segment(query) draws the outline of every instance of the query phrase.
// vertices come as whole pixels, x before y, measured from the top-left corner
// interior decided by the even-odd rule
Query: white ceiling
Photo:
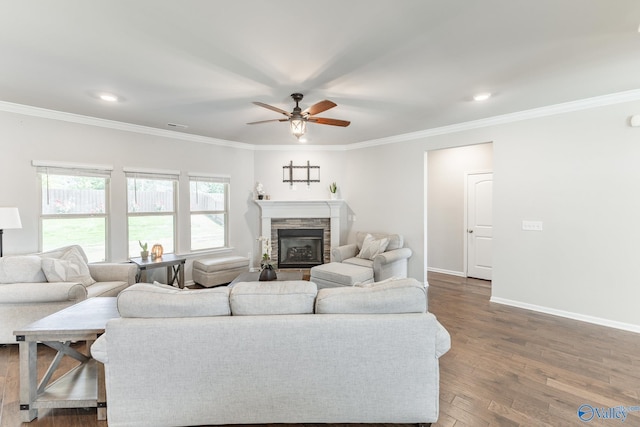
[[[168,130],[167,122],[188,125],[180,132],[251,144],[299,144],[288,132],[288,124],[279,122],[248,126],[246,122],[282,118],[278,113],[251,104],[257,100],[291,112],[294,105],[290,93],[303,92],[302,108],[327,98],[339,105],[318,116],[352,121],[348,128],[309,124],[309,144],[330,145],[362,142],[555,104],[640,88],[640,0],[326,0],[314,3],[284,0],[241,0],[227,1],[189,0],[94,0],[0,0],[0,100]],[[109,104],[96,98],[102,92],[111,92],[123,98],[122,102]],[[483,104],[471,100],[473,93],[489,91],[495,95]]]

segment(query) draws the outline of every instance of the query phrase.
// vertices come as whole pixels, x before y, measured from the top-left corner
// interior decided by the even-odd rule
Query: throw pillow
[[[29,256],[12,256],[0,258],[0,284],[21,283],[31,283],[46,282],[46,278],[41,268],[41,258],[35,255],[31,255]]]
[[[357,257],[371,260],[379,254],[384,252],[389,244],[389,240],[386,238],[379,239],[375,239],[371,234],[367,234],[363,242],[362,248]]]
[[[72,247],[64,253],[60,258],[61,260],[68,261],[76,265],[78,269],[78,274],[68,277],[68,281],[78,281],[85,286],[89,286],[97,282],[91,277],[88,265],[85,260],[83,256],[80,252],[76,247]]]
[[[77,277],[81,275],[79,267],[70,261],[52,258],[42,258],[42,269],[48,282],[62,282],[73,281],[71,277]]]

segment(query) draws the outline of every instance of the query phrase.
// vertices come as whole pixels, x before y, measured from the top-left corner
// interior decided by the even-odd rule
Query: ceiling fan
[[[327,100],[321,101],[307,108],[303,111],[299,106],[299,102],[303,99],[303,94],[294,92],[291,96],[296,104],[292,112],[288,112],[279,108],[260,102],[253,102],[254,104],[285,115],[288,118],[267,120],[246,123],[249,124],[257,124],[277,121],[282,122],[290,122],[290,129],[293,135],[299,139],[303,136],[306,131],[306,123],[309,122],[320,124],[344,127],[349,126],[350,122],[345,120],[317,117],[315,115],[337,106],[334,102]]]

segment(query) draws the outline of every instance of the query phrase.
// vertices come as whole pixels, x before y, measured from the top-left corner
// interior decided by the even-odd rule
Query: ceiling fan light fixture
[[[292,118],[290,121],[290,129],[292,134],[298,139],[304,135],[306,131],[306,121],[301,118]]]

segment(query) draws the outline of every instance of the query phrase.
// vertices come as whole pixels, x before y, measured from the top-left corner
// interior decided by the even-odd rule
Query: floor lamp
[[[22,228],[18,207],[0,207],[0,257],[4,256],[3,255],[3,249],[2,245],[3,231],[5,229],[18,229]]]

